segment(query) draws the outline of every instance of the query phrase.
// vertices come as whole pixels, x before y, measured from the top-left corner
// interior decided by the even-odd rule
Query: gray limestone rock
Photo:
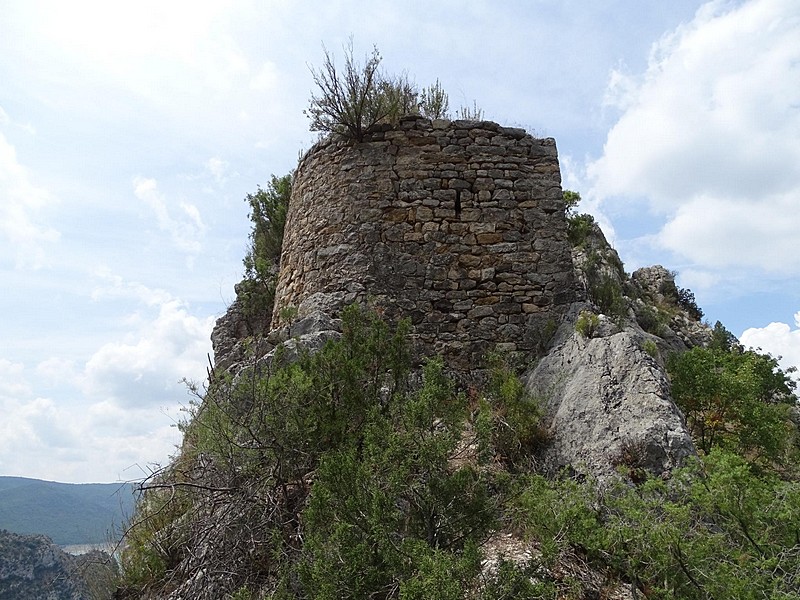
[[[663,474],[678,466],[695,451],[680,411],[671,400],[668,381],[663,368],[640,347],[638,332],[630,329],[601,328],[590,340],[574,330],[569,332],[567,322],[560,333],[560,342],[539,362],[527,379],[528,390],[543,402],[545,409],[545,423],[549,433],[549,442],[542,455],[545,468],[552,472],[567,468],[601,477],[612,474],[619,468],[644,469],[656,474]]]

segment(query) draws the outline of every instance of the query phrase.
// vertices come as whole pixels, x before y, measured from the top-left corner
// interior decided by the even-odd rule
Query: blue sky
[[[75,482],[137,479],[167,460],[181,439],[175,425],[189,399],[180,379],[203,380],[212,324],[233,298],[233,285],[240,279],[249,225],[244,197],[274,174],[286,174],[315,139],[303,114],[313,86],[308,66],[321,64],[323,42],[335,55],[351,33],[359,55],[377,43],[387,72],[405,71],[421,86],[440,79],[454,108],[476,101],[490,119],[557,139],[565,187],[582,192],[584,210],[596,215],[629,270],[657,263],[679,272],[679,284],[693,290],[710,323],[719,319],[744,341],[783,356],[785,365],[800,363],[800,9],[796,0],[709,1],[671,0],[466,2],[106,1],[9,0],[0,23],[0,331],[0,473]]]

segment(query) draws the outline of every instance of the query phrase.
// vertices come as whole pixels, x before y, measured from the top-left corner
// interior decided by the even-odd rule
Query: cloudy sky
[[[562,0],[391,2],[240,0],[192,1],[6,0],[0,22],[0,414],[0,473],[73,482],[129,480],[144,477],[155,463],[165,463],[181,439],[175,427],[189,398],[180,379],[203,380],[211,328],[233,297],[233,285],[240,279],[249,226],[244,195],[291,169],[314,140],[303,113],[313,86],[308,66],[322,63],[322,42],[336,54],[351,33],[360,56],[377,43],[387,72],[406,71],[421,86],[440,79],[455,107],[476,101],[488,118],[557,139],[565,185],[584,195],[582,208],[598,217],[629,270],[658,263],[679,272],[679,284],[693,290],[710,323],[720,320],[745,342],[784,356],[784,364],[800,364],[800,4],[796,0],[702,1],[696,0]]]

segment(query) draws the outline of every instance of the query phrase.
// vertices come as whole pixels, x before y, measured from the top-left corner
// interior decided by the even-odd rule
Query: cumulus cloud
[[[48,247],[60,238],[59,232],[47,223],[47,212],[56,204],[56,199],[45,189],[35,184],[28,170],[18,162],[15,147],[0,132],[0,238],[5,238],[6,242],[0,252],[0,257],[6,255],[13,260],[17,268],[31,269],[40,268],[48,264]],[[8,124],[10,120],[7,114],[0,107],[0,125]]]
[[[182,201],[177,204],[180,211],[170,211],[168,198],[158,189],[158,184],[155,179],[136,177],[133,182],[135,196],[146,204],[154,213],[159,229],[169,234],[175,247],[188,254],[197,255],[202,249],[200,240],[206,229],[198,209],[195,205]],[[181,212],[178,217],[174,216],[174,212]]]
[[[110,481],[139,479],[147,475],[149,464],[162,463],[180,442],[180,432],[172,425],[178,414],[154,415],[152,410],[141,408],[122,408],[112,403],[86,404],[40,397],[32,397],[10,401],[5,397],[0,397],[0,408],[5,416],[0,423],[0,471],[5,475],[18,475],[58,481]]]
[[[89,397],[110,399],[121,406],[132,407],[148,405],[155,406],[172,402],[181,390],[181,378],[203,379],[210,349],[209,338],[214,322],[214,317],[200,318],[191,314],[184,302],[161,291],[151,291],[144,296],[156,304],[150,308],[155,314],[137,314],[130,322],[134,327],[124,339],[106,343],[87,361],[83,373],[83,390]],[[131,286],[136,293],[148,292],[137,286]]]
[[[229,162],[217,157],[211,157],[204,165],[219,186],[223,184],[227,181],[227,174],[230,166]]]
[[[694,19],[661,39],[652,49],[646,72],[639,77],[617,72],[612,74],[606,100],[621,112],[609,133],[601,157],[587,164],[590,196],[605,203],[645,198],[651,208],[668,220],[654,241],[697,265],[713,267],[741,267],[800,275],[800,259],[796,251],[797,232],[800,226],[800,4],[792,0],[753,0],[740,5],[712,1],[699,9]]]
[[[24,364],[17,362],[13,362],[4,358],[0,358],[0,398],[9,400],[27,396],[32,392],[29,384],[24,377]]]
[[[106,270],[95,273],[98,283],[91,296],[95,302],[113,306],[129,306],[129,314],[115,317],[122,329],[87,357],[57,355],[41,360],[31,368],[20,361],[0,358],[0,472],[63,481],[106,481],[141,478],[147,474],[150,463],[163,462],[180,442],[181,434],[175,426],[182,416],[179,408],[189,399],[182,378],[202,381],[206,374],[207,355],[211,350],[209,339],[215,318],[194,315],[188,304],[165,291],[126,280]]]
[[[250,88],[257,91],[262,91],[273,90],[280,82],[278,70],[276,66],[273,62],[268,61],[263,63],[255,75],[250,79]]]
[[[800,367],[800,311],[794,314],[794,328],[787,323],[773,322],[762,328],[750,328],[744,331],[740,338],[741,343],[749,347],[762,349],[776,357],[781,357],[780,363],[783,368],[788,368],[794,366]],[[800,374],[795,373],[795,378],[800,380]]]

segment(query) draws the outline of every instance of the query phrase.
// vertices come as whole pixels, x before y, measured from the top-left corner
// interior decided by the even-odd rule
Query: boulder
[[[602,478],[620,470],[644,470],[663,476],[696,452],[681,413],[671,399],[669,385],[664,368],[641,348],[641,331],[600,326],[588,339],[567,322],[557,336],[556,344],[527,377],[527,389],[543,403],[548,440],[541,457],[545,470],[554,473],[566,468]]]

